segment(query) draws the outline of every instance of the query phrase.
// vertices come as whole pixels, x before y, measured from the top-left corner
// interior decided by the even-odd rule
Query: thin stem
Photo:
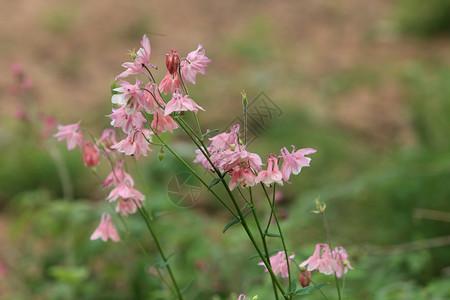
[[[144,192],[147,197],[149,195],[148,191],[147,186],[148,185],[144,184],[144,181],[141,174],[139,167],[137,163],[137,160],[134,156],[134,161],[136,172],[138,176],[140,182],[144,189]],[[151,210],[147,201],[146,206],[149,211],[149,218],[152,222],[153,221],[153,217],[151,213]]]
[[[167,258],[163,250],[159,240],[151,225],[151,222],[148,217],[148,213],[146,212],[145,208],[137,206],[139,212],[143,218],[146,224],[148,229],[154,240],[157,247],[159,253],[162,259],[171,279],[176,291],[176,293],[179,299],[182,300],[183,298],[177,283],[167,259]]]
[[[263,189],[271,209],[273,215],[275,219],[277,227],[282,243],[283,249],[285,253],[285,256],[287,265],[289,280],[289,290],[291,290],[291,278],[290,265],[290,261],[285,242],[279,221],[274,208],[275,202],[275,184],[273,187],[273,194],[272,201],[274,202],[271,202],[269,195],[263,183],[261,183],[261,185]],[[290,296],[291,300],[292,296]]]
[[[203,141],[202,131],[200,125],[197,115],[195,112],[193,112],[195,120],[199,134],[199,140],[202,141]]]

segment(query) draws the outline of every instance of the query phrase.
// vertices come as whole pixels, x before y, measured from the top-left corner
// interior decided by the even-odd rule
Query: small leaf
[[[202,138],[205,138],[211,134],[215,132],[219,131],[219,129],[215,129],[211,130],[208,130],[204,135],[203,133]]]
[[[223,232],[224,233],[232,226],[240,222],[239,219],[235,218],[224,227]]]
[[[291,282],[291,287],[290,292],[295,293],[295,292],[297,288],[297,280],[293,279]]]
[[[194,280],[191,280],[187,285],[180,290],[180,293],[183,294],[185,293],[190,289],[194,282]]]
[[[301,295],[305,295],[309,294],[313,291],[317,290],[328,284],[327,281],[326,283],[322,283],[314,286],[310,286],[297,290],[295,293],[296,296]]]
[[[281,238],[281,236],[277,234],[270,233],[266,233],[266,236],[271,237]]]
[[[211,182],[209,186],[208,185],[208,190],[209,190],[214,186],[220,182],[220,179],[218,178],[214,178]]]

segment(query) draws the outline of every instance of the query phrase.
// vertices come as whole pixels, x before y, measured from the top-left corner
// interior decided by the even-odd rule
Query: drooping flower
[[[119,198],[119,200],[115,210],[118,214],[119,212],[126,216],[129,214],[133,214],[137,211],[137,207],[141,207],[141,203],[138,201],[126,199]]]
[[[112,109],[113,113],[107,116],[112,119],[111,124],[112,126],[121,128],[125,133],[129,133],[134,131],[135,129],[139,129],[143,128],[143,124],[145,121],[145,119],[141,113],[131,114],[127,114],[125,105],[124,105],[117,109]]]
[[[132,201],[137,200],[141,201],[145,200],[145,196],[142,193],[125,182],[121,182],[110,192],[107,198],[108,202],[114,202],[118,199],[126,199]]]
[[[285,181],[289,180],[291,174],[297,175],[301,170],[302,167],[308,167],[311,160],[311,158],[305,156],[316,152],[316,150],[312,148],[308,148],[300,149],[296,151],[294,146],[291,154],[285,147],[281,149],[281,156],[283,159],[283,163],[281,167],[281,172]]]
[[[348,272],[348,269],[353,269],[348,259],[348,254],[344,248],[340,246],[341,247],[337,247],[333,250],[332,255],[334,262],[334,270],[338,278],[341,278],[343,274]]]
[[[178,90],[180,90],[182,86],[178,73],[170,74],[170,72],[167,72],[165,76],[161,81],[159,85],[159,91],[165,94],[174,93]]]
[[[307,270],[301,270],[299,276],[299,281],[302,287],[304,288],[310,285],[311,272]]]
[[[83,162],[85,166],[90,167],[94,167],[98,165],[100,161],[99,155],[97,150],[92,143],[88,141],[84,143]]]
[[[270,155],[267,155],[267,164],[268,162],[267,170],[260,171],[257,177],[256,182],[263,182],[266,186],[270,186],[271,184],[276,183],[282,186],[283,184],[282,178],[283,180],[283,178],[278,166],[278,157],[274,154]]]
[[[159,110],[163,109],[166,104],[162,98],[161,97],[159,92],[158,91],[158,86],[154,83],[148,83],[145,87],[144,95],[146,100],[146,104],[142,106],[147,112],[153,114]]]
[[[244,165],[240,167],[236,167],[230,171],[229,172],[229,173],[231,177],[229,182],[229,186],[230,190],[232,190],[238,185],[239,185],[244,188],[251,186],[254,186],[256,182],[256,176],[251,169],[247,166]]]
[[[105,188],[109,187],[113,185],[117,185],[123,182],[125,182],[130,186],[134,186],[134,181],[130,174],[126,173],[123,167],[124,161],[122,160],[118,160],[112,172],[108,175],[104,181],[103,186]]]
[[[181,73],[184,81],[189,82],[195,84],[197,72],[203,75],[207,74],[206,73],[205,68],[210,64],[211,60],[205,56],[205,48],[202,47],[202,45],[198,45],[198,48],[194,51],[190,52],[187,56],[186,59],[181,62]]]
[[[100,138],[99,141],[103,146],[106,152],[110,152],[111,150],[110,148],[112,145],[117,143],[115,131],[114,129],[106,128],[108,129],[104,129]]]
[[[199,108],[200,109],[204,111],[204,109],[193,101],[190,97],[186,95],[184,96],[181,94],[177,93],[173,93],[173,97],[172,98],[167,104],[165,110],[165,114],[166,116],[175,111],[177,112],[186,111],[192,111],[197,114]]]
[[[164,116],[164,111],[160,110],[160,112],[156,112],[154,115],[151,125],[152,128],[156,131],[158,135],[162,135],[160,134],[167,131],[173,132],[174,129],[178,128],[178,124],[169,116]]]
[[[118,93],[112,95],[111,102],[114,104],[123,105],[127,105],[135,108],[139,103],[145,101],[144,94],[140,87],[143,83],[143,82],[136,78],[136,82],[134,85],[124,80],[120,80],[121,86],[112,90]],[[134,99],[134,103],[130,103],[130,99]]]
[[[167,69],[171,75],[177,72],[178,70],[179,64],[180,62],[179,57],[176,50],[171,49],[169,54],[166,54],[166,65]]]
[[[58,142],[59,141],[66,140],[68,150],[73,150],[77,145],[81,151],[81,149],[83,144],[83,140],[84,138],[79,127],[81,120],[80,121],[74,124],[66,125],[67,126],[58,125],[58,132],[53,136],[57,137]]]
[[[101,220],[99,225],[89,239],[94,240],[100,238],[105,242],[109,239],[114,240],[112,241],[116,242],[120,241],[120,238],[113,224],[112,225],[111,217],[109,213],[103,213],[101,217]]]
[[[148,131],[144,129],[142,130],[136,130],[128,134],[126,138],[111,146],[111,148],[123,153],[126,155],[134,155],[138,160],[141,155],[147,156],[147,151],[151,151],[151,150],[146,139],[150,139],[150,135]]]
[[[284,251],[279,251],[278,253],[270,257],[270,264],[275,275],[277,277],[280,273],[282,276],[282,278],[288,278],[289,276],[288,268],[286,260],[286,255]],[[291,254],[293,255],[289,256],[289,260],[293,259],[295,258],[295,254]],[[265,266],[264,262],[261,262],[257,264],[260,265]],[[267,268],[265,268],[265,272],[268,272]]]
[[[312,271],[317,269],[321,274],[329,275],[334,273],[334,264],[332,255],[328,244],[318,244],[315,246],[315,250],[312,256],[311,256],[306,260],[300,264],[300,268],[306,266],[308,271]]]
[[[141,47],[134,56],[134,62],[127,62],[121,65],[127,69],[116,77],[116,79],[120,78],[124,78],[132,75],[141,74],[145,74],[145,67],[149,67],[157,69],[157,67],[149,63],[151,52],[151,45],[148,38],[145,34],[141,41]]]

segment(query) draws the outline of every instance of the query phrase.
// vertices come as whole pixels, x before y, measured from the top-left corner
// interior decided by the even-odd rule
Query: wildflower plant
[[[78,148],[83,151],[83,162],[88,167],[95,168],[101,159],[107,161],[112,171],[103,181],[103,188],[112,188],[105,199],[115,207],[118,218],[126,227],[126,216],[137,214],[142,218],[158,250],[162,263],[153,266],[157,274],[176,299],[184,299],[184,291],[172,269],[166,253],[154,228],[155,224],[153,217],[144,203],[145,197],[135,186],[134,178],[126,171],[127,160],[136,160],[153,152],[155,148],[160,150],[158,156],[161,161],[167,149],[207,190],[215,200],[219,202],[232,219],[223,229],[224,234],[231,226],[240,224],[261,261],[258,265],[262,265],[271,278],[274,299],[291,299],[297,296],[304,295],[321,288],[322,284],[316,285],[311,279],[311,271],[317,270],[321,273],[335,275],[338,291],[340,278],[352,267],[348,261],[348,255],[344,248],[338,247],[331,251],[328,244],[317,244],[315,254],[299,265],[294,262],[295,255],[288,247],[276,210],[277,187],[289,183],[290,175],[298,175],[303,167],[309,167],[312,155],[317,151],[312,148],[297,149],[293,145],[291,153],[285,146],[279,153],[266,154],[266,168],[258,154],[251,152],[246,141],[246,123],[242,129],[238,124],[231,126],[227,132],[216,134],[217,130],[202,130],[198,116],[204,109],[191,98],[189,91],[195,83],[199,74],[204,75],[211,61],[206,55],[206,49],[201,45],[181,59],[176,50],[171,49],[166,56],[166,73],[161,82],[157,82],[153,74],[159,68],[151,63],[151,43],[144,34],[139,51],[131,53],[132,61],[121,65],[126,69],[115,78],[120,86],[114,86],[111,101],[113,107],[110,116],[112,129],[105,129],[100,139],[84,140],[88,135],[82,133],[80,122],[58,127],[57,141],[66,141],[68,150]],[[196,147],[194,162],[213,174],[213,180],[207,180],[173,149],[160,134],[174,131],[183,132]],[[101,222],[90,238],[118,242],[120,238],[110,214],[105,212],[101,217]],[[279,237],[281,250],[269,249],[268,237]],[[261,188],[266,200],[256,203],[253,189]],[[246,95],[242,93],[245,120],[248,103]],[[248,218],[253,218],[256,227],[249,225]],[[193,116],[192,124],[185,118],[188,114]],[[220,196],[219,189],[224,189],[226,197]],[[268,212],[268,218],[262,218],[264,212]],[[303,286],[297,289],[296,280]],[[241,294],[238,299],[245,299],[245,295]],[[324,218],[324,206],[320,211]],[[270,227],[276,227],[274,234]],[[299,274],[294,278],[297,269]]]

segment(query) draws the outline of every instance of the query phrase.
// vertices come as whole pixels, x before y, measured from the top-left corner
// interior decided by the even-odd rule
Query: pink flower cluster
[[[222,133],[212,138],[210,146],[205,149],[200,149],[196,150],[197,155],[193,162],[197,163],[201,163],[204,168],[215,171],[211,163],[221,172],[230,174],[229,188],[232,190],[239,185],[242,187],[253,186],[258,183],[261,182],[268,186],[275,184],[283,185],[283,180],[288,181],[291,174],[298,174],[302,167],[308,167],[311,158],[304,156],[316,152],[316,150],[311,148],[300,149],[296,151],[294,146],[291,154],[286,148],[281,149],[281,157],[274,154],[267,155],[267,169],[262,171],[262,160],[257,154],[246,151],[246,146],[241,144],[239,138],[239,132],[240,126],[237,124],[231,127],[230,132],[226,133]],[[283,163],[280,171],[278,162],[279,158],[283,158]]]
[[[353,269],[348,259],[348,255],[346,251],[343,247],[336,247],[332,252],[328,244],[317,244],[314,251],[313,255],[299,265],[303,267],[307,266],[307,271],[317,270],[321,273],[326,275],[335,274],[339,278],[341,278],[343,274],[348,272],[348,269]]]

